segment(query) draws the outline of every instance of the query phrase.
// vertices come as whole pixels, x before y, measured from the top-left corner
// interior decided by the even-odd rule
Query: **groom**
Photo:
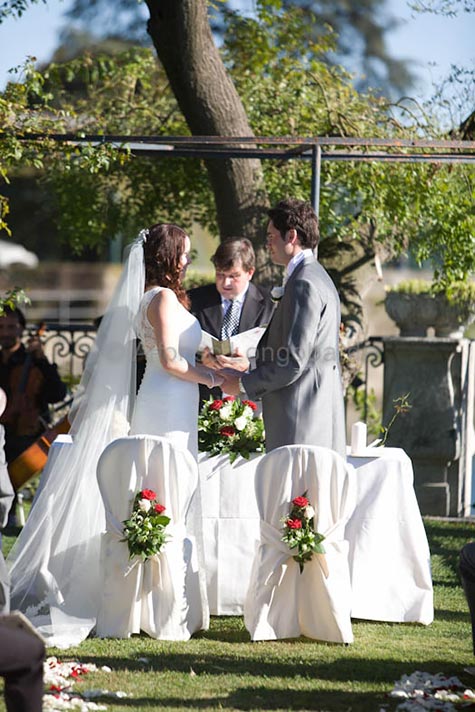
[[[308,202],[287,198],[268,211],[267,244],[272,262],[286,266],[282,295],[272,318],[257,347],[256,368],[239,378],[235,373],[227,378],[222,387],[226,393],[254,399],[262,399],[267,451],[289,444],[319,445],[335,450],[346,458],[344,410],[338,347],[340,320],[340,307],[338,295],[332,280],[313,255],[319,239],[318,218]]]

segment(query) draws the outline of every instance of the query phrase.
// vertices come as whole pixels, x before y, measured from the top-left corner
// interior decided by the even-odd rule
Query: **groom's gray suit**
[[[313,256],[309,254],[295,269],[289,278],[283,295],[257,348],[255,369],[242,377],[242,383],[250,399],[262,399],[267,451],[289,444],[303,444],[323,446],[335,450],[346,458],[344,408],[339,359],[338,342],[340,323],[340,308],[338,294],[330,277]]]

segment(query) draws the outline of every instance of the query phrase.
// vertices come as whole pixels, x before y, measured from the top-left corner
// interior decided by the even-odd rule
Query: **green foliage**
[[[136,494],[131,515],[123,524],[124,539],[120,541],[126,541],[128,546],[130,558],[138,557],[143,561],[158,554],[169,538],[166,532],[166,526],[170,523],[170,518],[162,513],[166,508],[157,501],[155,492],[151,490],[143,490]]]
[[[422,294],[431,293],[433,287],[432,282],[418,279],[411,279],[409,280],[404,280],[394,285],[387,287],[387,291],[408,294]]]
[[[213,195],[203,162],[197,159],[175,159],[159,154],[153,158],[135,157],[126,146],[113,146],[102,143],[92,147],[58,144],[46,138],[29,142],[18,141],[20,136],[64,132],[125,135],[187,135],[189,131],[162,70],[149,49],[133,48],[114,56],[84,56],[62,64],[52,64],[42,73],[35,71],[31,60],[23,67],[22,82],[10,83],[0,97],[0,123],[4,129],[0,142],[0,180],[28,167],[36,170],[54,198],[61,237],[79,252],[86,248],[98,249],[113,236],[129,241],[142,226],[161,220],[176,221],[189,230],[195,222],[217,233]],[[406,114],[404,125],[394,118],[391,103],[372,94],[356,92],[349,74],[329,62],[337,41],[330,28],[316,39],[299,7],[285,10],[280,0],[260,0],[253,19],[226,11],[227,28],[221,53],[244,104],[254,133],[261,136],[332,136],[400,139],[441,138],[442,130],[429,113],[400,107]],[[375,249],[390,257],[410,249],[420,263],[430,259],[436,268],[436,282],[442,289],[457,281],[463,282],[475,269],[474,170],[468,165],[391,164],[384,162],[323,161],[320,214],[322,238],[321,257],[327,267],[338,271],[351,254],[356,260],[362,249],[367,259]],[[311,172],[309,160],[263,161],[266,189],[271,203],[286,195],[309,199]],[[5,229],[7,204],[0,196],[0,224]],[[333,243],[330,259],[325,258],[325,243]],[[347,307],[354,310],[353,297]]]
[[[376,438],[380,437],[383,431],[382,420],[382,413],[377,406],[377,398],[374,389],[371,389],[366,395],[361,383],[350,383],[347,393],[351,398],[356,411],[360,415],[360,419],[366,422],[368,434]],[[366,396],[366,404],[365,401],[365,394]]]
[[[284,526],[283,531],[282,541],[287,544],[290,550],[296,550],[292,558],[299,564],[300,573],[302,573],[306,563],[312,560],[314,554],[319,554],[323,555],[325,551],[323,543],[325,536],[315,531],[314,526],[315,511],[307,498],[307,491],[302,495],[292,500],[290,511],[287,517],[282,520]]]
[[[203,405],[198,418],[198,446],[200,451],[207,452],[211,455],[228,454],[231,463],[235,461],[239,455],[248,460],[252,452],[264,452],[264,426],[262,417],[255,415],[256,406],[252,401],[236,399],[229,396],[222,399],[215,400],[211,397]]]
[[[0,316],[3,315],[5,308],[13,309],[22,305],[26,305],[31,304],[31,301],[22,288],[18,287],[14,287],[13,289],[6,291],[4,296],[0,296]]]
[[[473,303],[475,300],[475,282],[467,281],[456,281],[448,283],[445,287],[439,283],[436,283],[423,280],[411,279],[413,280],[404,280],[397,284],[390,286],[386,291],[404,294],[431,294],[436,295],[441,293],[446,295],[449,304]]]
[[[30,5],[38,3],[40,0],[4,0],[0,5],[0,24],[9,17],[21,17],[25,11],[29,8]],[[45,5],[48,0],[41,0]]]
[[[475,7],[472,0],[414,0],[408,4],[414,10],[420,12],[428,12],[436,14],[439,14],[451,17],[455,16],[460,12],[475,12]]]
[[[27,165],[41,170],[41,180],[54,197],[61,238],[79,253],[86,248],[98,248],[112,236],[122,235],[130,240],[141,226],[162,220],[177,222],[189,228],[194,221],[215,226],[212,195],[202,161],[181,159],[167,160],[133,157],[127,147],[103,143],[93,146],[77,146],[72,143],[60,144],[46,139],[29,143],[18,140],[19,135],[30,133],[56,133],[146,135],[186,135],[188,130],[163,73],[150,50],[134,48],[115,57],[86,55],[63,64],[51,64],[44,73],[35,71],[30,61],[22,69],[23,83],[10,83],[0,100],[0,118],[5,132],[0,143],[0,172],[5,177],[14,170],[24,170]]]

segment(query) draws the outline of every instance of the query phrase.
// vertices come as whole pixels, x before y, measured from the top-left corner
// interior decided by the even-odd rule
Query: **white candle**
[[[364,422],[358,421],[352,425],[351,438],[351,454],[357,454],[365,450],[367,443],[367,427]]]

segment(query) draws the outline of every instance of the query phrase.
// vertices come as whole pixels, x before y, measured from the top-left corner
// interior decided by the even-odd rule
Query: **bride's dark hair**
[[[143,246],[145,267],[145,287],[162,286],[171,289],[176,295],[179,301],[185,308],[189,308],[189,299],[181,283],[181,272],[180,259],[185,249],[186,231],[173,224],[155,224],[149,228],[147,236]]]

